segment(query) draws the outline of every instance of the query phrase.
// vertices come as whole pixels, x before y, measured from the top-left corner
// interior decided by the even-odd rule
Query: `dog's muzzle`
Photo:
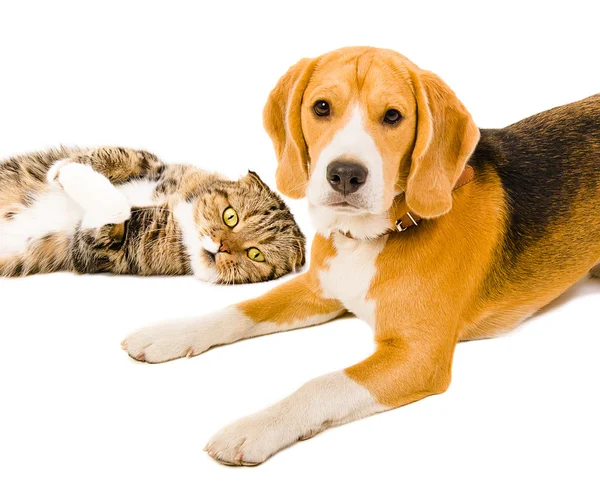
[[[360,163],[342,160],[337,160],[332,162],[328,165],[326,174],[329,185],[336,191],[345,196],[356,192],[366,183],[368,175],[368,169]]]

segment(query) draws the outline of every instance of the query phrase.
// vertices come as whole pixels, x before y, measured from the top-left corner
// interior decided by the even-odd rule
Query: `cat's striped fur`
[[[65,270],[83,273],[110,272],[120,274],[156,275],[177,275],[194,274],[206,280],[223,283],[255,282],[277,278],[303,265],[305,239],[284,202],[262,182],[256,174],[251,173],[235,182],[188,165],[165,165],[154,155],[147,152],[113,147],[90,149],[62,148],[18,156],[0,162],[0,276],[12,277]],[[122,216],[92,227],[84,224],[90,202],[98,213],[107,212],[113,202],[95,198],[82,189],[86,180],[70,181],[74,191],[69,192],[65,174],[68,170],[77,177],[106,178],[114,187],[114,192],[100,184],[109,196],[128,202]],[[233,206],[240,220],[233,229],[223,223],[223,210]],[[252,261],[246,252],[250,247],[259,248],[265,258],[264,262]]]

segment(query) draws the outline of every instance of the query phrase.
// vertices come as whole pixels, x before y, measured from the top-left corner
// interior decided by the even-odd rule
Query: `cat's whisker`
[[[131,213],[148,212],[155,212],[153,213],[164,212],[173,213],[173,210],[166,208],[147,206],[149,207],[135,207],[131,209]]]

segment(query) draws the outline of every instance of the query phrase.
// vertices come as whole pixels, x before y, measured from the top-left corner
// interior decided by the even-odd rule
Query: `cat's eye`
[[[247,253],[248,257],[252,260],[258,262],[264,262],[265,258],[261,251],[256,248],[248,248]]]
[[[231,228],[235,227],[237,224],[239,220],[237,212],[232,208],[228,206],[223,213],[223,220],[226,225]]]

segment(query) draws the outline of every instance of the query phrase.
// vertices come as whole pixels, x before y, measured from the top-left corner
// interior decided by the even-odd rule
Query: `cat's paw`
[[[96,207],[89,207],[84,214],[81,223],[82,229],[88,229],[99,228],[105,225],[112,224],[119,224],[124,222],[131,217],[131,207],[127,199],[119,193],[109,201]]]
[[[65,161],[59,161],[55,165],[61,164],[55,177],[65,191],[75,202],[81,206],[84,212],[84,217],[82,221],[82,229],[98,228],[108,224],[119,224],[127,220],[131,213],[131,207],[126,197],[114,187],[108,179],[88,165],[77,163],[70,163],[67,158]]]
[[[60,184],[58,180],[59,175],[62,168],[68,164],[72,163],[71,159],[66,158],[57,161],[53,163],[53,164],[48,171],[46,175],[46,179],[48,184],[52,186],[60,187]]]

